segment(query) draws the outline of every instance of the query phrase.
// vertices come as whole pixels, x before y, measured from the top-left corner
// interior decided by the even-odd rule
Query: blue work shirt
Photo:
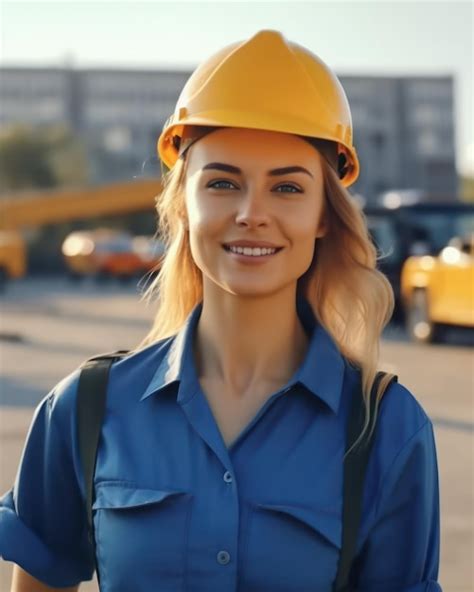
[[[193,336],[203,305],[197,304],[181,331],[115,363],[110,372],[107,404],[95,475],[96,497],[93,510],[102,592],[310,592],[330,592],[336,572],[341,545],[342,524],[343,458],[350,398],[360,380],[360,372],[347,362],[326,330],[316,321],[305,300],[298,303],[298,313],[311,340],[304,361],[285,386],[269,398],[231,446],[226,447],[198,380],[193,353]],[[393,383],[385,393],[379,411],[376,437],[367,472],[354,575],[358,592],[429,592],[441,590],[437,582],[439,559],[439,497],[437,462],[432,423],[412,394],[400,383]],[[36,408],[13,489],[2,497],[0,511],[0,552],[4,559],[13,561],[40,580],[52,586],[69,586],[92,578],[94,565],[86,530],[84,482],[78,452],[75,413],[79,368],[58,383]]]

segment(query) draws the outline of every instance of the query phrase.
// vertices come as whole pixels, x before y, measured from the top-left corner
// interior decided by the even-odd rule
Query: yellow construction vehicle
[[[443,341],[446,326],[474,327],[474,232],[461,237],[453,237],[437,256],[411,256],[404,262],[401,273],[401,294],[406,313],[407,331],[412,340],[424,343]]]
[[[142,179],[87,188],[24,192],[20,194],[2,196],[0,200],[0,283],[4,284],[8,280],[23,277],[27,271],[27,249],[23,234],[26,230],[40,227],[44,225],[83,219],[91,219],[106,215],[117,215],[143,211],[154,212],[156,197],[161,191],[160,179]]]

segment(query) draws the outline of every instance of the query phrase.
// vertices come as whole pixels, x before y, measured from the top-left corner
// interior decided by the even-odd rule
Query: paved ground
[[[1,298],[0,355],[0,494],[12,484],[34,407],[52,386],[89,356],[101,352],[130,348],[139,342],[147,330],[153,315],[153,308],[141,302],[137,286],[79,284],[72,286],[63,280],[24,280],[10,287]],[[440,581],[445,592],[472,592],[474,588],[473,554],[474,478],[474,403],[474,368],[472,350],[472,332],[453,331],[447,345],[419,346],[408,343],[403,331],[391,327],[385,334],[381,350],[382,368],[397,373],[401,380],[416,396],[435,423],[440,475],[442,528]],[[0,560],[0,592],[8,592],[12,564]],[[97,592],[97,585],[93,582],[81,585],[81,592]]]

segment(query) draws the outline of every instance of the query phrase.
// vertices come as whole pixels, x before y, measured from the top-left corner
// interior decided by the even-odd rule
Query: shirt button
[[[232,483],[233,479],[231,473],[228,471],[227,470],[224,474],[223,478],[226,483]]]
[[[218,552],[217,556],[217,560],[219,564],[224,565],[228,564],[230,560],[230,554],[226,551],[222,550]]]

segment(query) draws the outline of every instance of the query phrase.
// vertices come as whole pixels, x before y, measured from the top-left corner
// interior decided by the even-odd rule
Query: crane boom
[[[93,187],[42,191],[32,191],[21,195],[1,197],[0,202],[0,230],[17,230],[23,227],[36,227],[49,224],[113,214],[119,215],[139,211],[153,210],[155,205],[156,197],[161,191],[161,184],[159,179],[142,179],[142,180],[122,182]]]

